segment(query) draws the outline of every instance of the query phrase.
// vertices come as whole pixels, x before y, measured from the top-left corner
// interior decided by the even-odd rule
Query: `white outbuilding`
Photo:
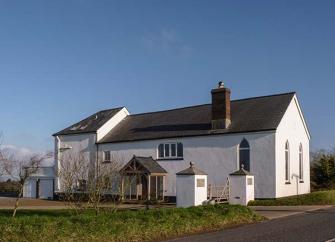
[[[254,200],[254,189],[255,191],[254,184],[254,176],[244,169],[243,165],[240,169],[235,172],[230,174],[229,177],[230,191],[229,202],[230,204],[234,204],[247,205],[249,201],[250,201]]]
[[[189,207],[193,206],[202,205],[207,199],[207,174],[199,169],[195,167],[193,162],[190,162],[190,167],[177,173],[176,184],[176,199],[177,207]]]
[[[39,167],[36,173],[32,174],[26,181],[24,185],[23,192],[23,197],[28,198],[50,199],[53,199],[54,189],[54,182],[55,178],[54,167]]]

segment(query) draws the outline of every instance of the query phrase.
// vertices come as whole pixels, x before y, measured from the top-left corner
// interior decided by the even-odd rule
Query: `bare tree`
[[[12,216],[15,217],[17,210],[19,206],[19,202],[23,195],[23,189],[25,184],[29,177],[37,173],[40,167],[42,162],[46,159],[52,157],[52,153],[50,152],[46,154],[36,154],[28,155],[25,157],[16,157],[16,155],[6,151],[1,147],[0,150],[0,170],[3,176],[4,175],[18,181],[19,184],[18,193],[15,203]]]
[[[120,177],[119,172],[124,162],[124,158],[121,154],[113,153],[111,157],[110,161],[107,162],[100,159],[97,160],[94,177],[92,176],[89,182],[88,190],[89,200],[91,206],[95,211],[97,215],[100,210],[102,203],[108,201],[109,203],[108,209],[111,210],[116,211],[116,205],[120,200],[121,196],[120,191]]]
[[[89,160],[85,153],[80,151],[81,152],[69,152],[65,155],[59,160],[59,165],[58,176],[60,180],[61,187],[60,188],[65,203],[73,209],[78,213],[81,210],[86,208],[84,202],[87,197],[87,183],[91,168]]]
[[[120,196],[120,180],[119,171],[124,160],[122,155],[116,154],[111,155],[110,161],[104,161],[99,158],[95,162],[90,162],[88,155],[81,151],[77,152],[75,151],[71,152],[67,151],[69,153],[63,155],[59,162],[59,169],[58,174],[60,181],[60,190],[67,205],[74,209],[77,213],[88,208],[93,208],[98,215],[103,202],[109,199],[109,209],[116,210],[116,204],[119,200]]]

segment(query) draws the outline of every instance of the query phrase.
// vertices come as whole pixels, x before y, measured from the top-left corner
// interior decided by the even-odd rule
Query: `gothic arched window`
[[[249,142],[245,139],[243,139],[239,145],[239,168],[242,168],[242,164],[245,170],[250,171],[250,147]]]

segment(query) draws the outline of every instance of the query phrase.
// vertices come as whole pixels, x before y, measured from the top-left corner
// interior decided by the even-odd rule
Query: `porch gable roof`
[[[158,162],[151,157],[144,157],[136,156],[134,155],[130,161],[120,170],[120,173],[126,174],[135,173],[155,174],[160,174],[162,175],[167,174],[167,171],[162,167],[158,164]]]

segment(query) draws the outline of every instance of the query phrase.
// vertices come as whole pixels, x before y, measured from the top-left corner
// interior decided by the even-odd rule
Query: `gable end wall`
[[[306,193],[310,193],[310,168],[309,145],[310,137],[296,96],[294,96],[280,123],[276,132],[276,197],[283,197]],[[285,184],[285,145],[287,140],[289,141],[290,153],[290,184]],[[299,174],[299,146],[301,142],[303,149],[303,183],[301,183],[297,177]]]

